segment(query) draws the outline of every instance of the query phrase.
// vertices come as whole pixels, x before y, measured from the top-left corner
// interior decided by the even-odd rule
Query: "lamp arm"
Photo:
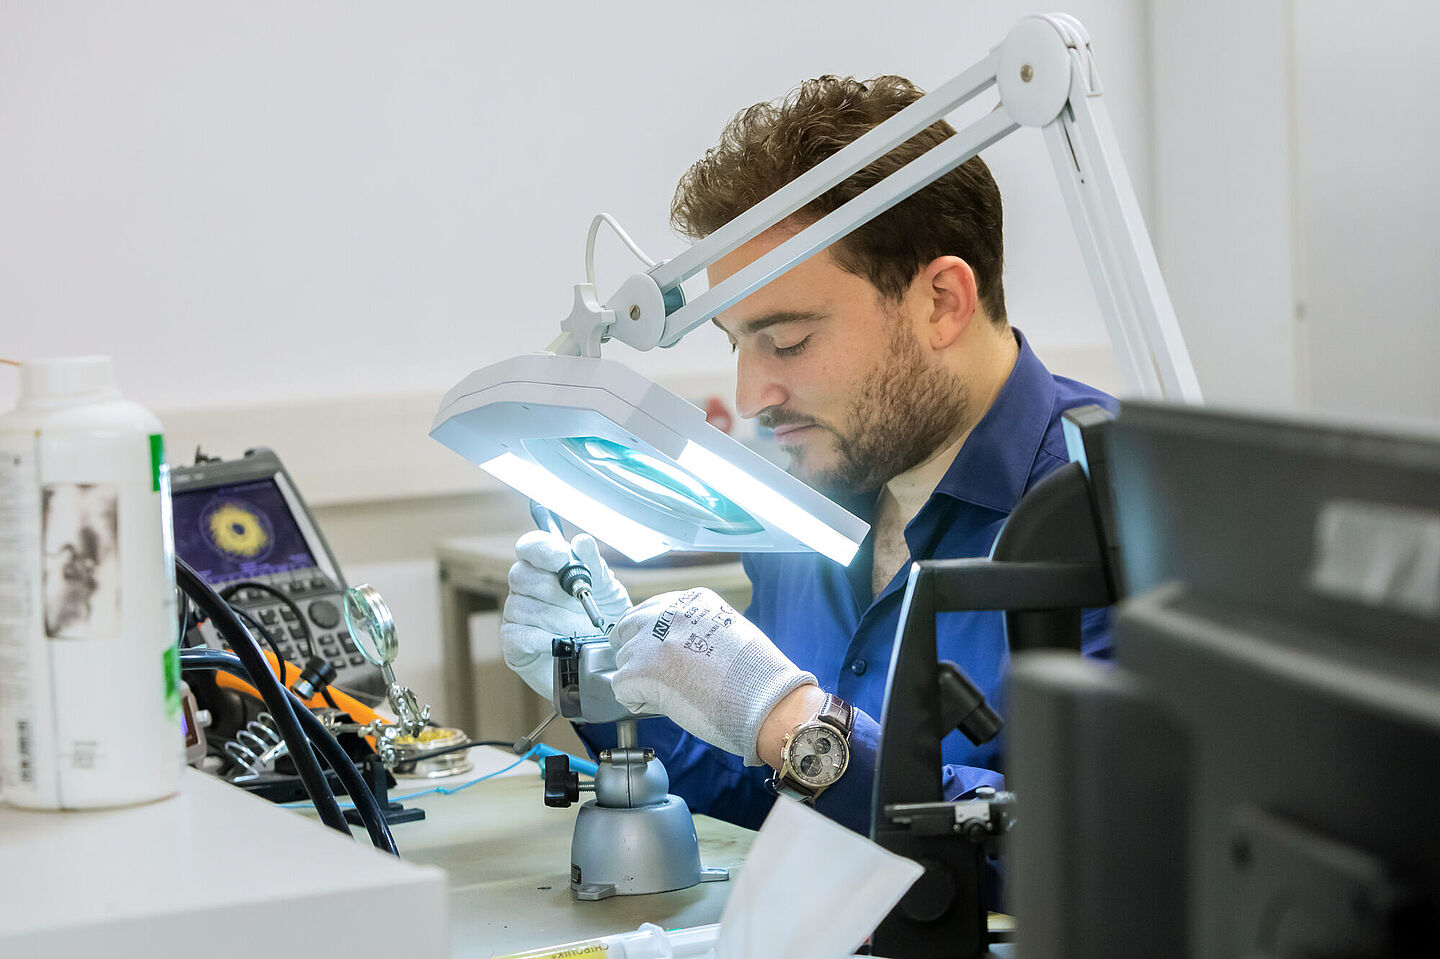
[[[1136,395],[1198,403],[1203,397],[1167,288],[1099,93],[1085,95],[1078,89],[1085,78],[1078,69],[1075,74],[1076,88],[1061,115],[1042,130],[1124,382]]]
[[[1024,125],[1042,129],[1125,384],[1136,395],[1199,402],[1200,389],[1105,109],[1086,30],[1069,15],[1026,16],[991,53],[974,66],[891,117],[673,259],[628,279],[601,307],[589,287],[577,287],[576,306],[552,350],[598,356],[599,342],[614,337],[641,351],[675,344],[687,333]],[[992,85],[1000,90],[999,106],[687,304],[679,284],[770,228]]]
[[[562,333],[548,348],[559,354],[598,356],[601,343],[613,337],[641,351],[670,345],[726,308],[969,158],[951,159],[949,167],[932,171],[929,179],[917,183],[915,165],[943,148],[953,155],[957,149],[955,136],[828,216],[793,238],[766,260],[771,269],[755,264],[735,276],[718,292],[712,289],[687,306],[680,288],[683,281],[700,272],[747,241],[765,231],[996,83],[995,58],[993,54],[881,123],[674,258],[630,278],[601,306],[591,284],[577,284],[571,314],[561,323]],[[901,187],[900,175],[908,173],[907,192],[889,196],[891,190]],[[985,142],[977,142],[974,153],[1008,133],[1009,128]]]
[[[660,263],[647,274],[663,289],[676,287],[759,234],[779,223],[809,203],[995,84],[996,72],[994,53],[881,123],[671,260]],[[855,227],[866,221],[856,220]]]
[[[947,139],[871,188],[796,234],[777,247],[673,313],[666,320],[659,346],[671,346],[687,333],[880,214],[888,210],[1019,127],[1002,106],[963,131]]]

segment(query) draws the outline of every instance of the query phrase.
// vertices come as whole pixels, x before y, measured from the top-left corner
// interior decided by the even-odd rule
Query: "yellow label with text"
[[[602,942],[584,942],[494,957],[492,959],[606,959],[608,952],[608,945]]]

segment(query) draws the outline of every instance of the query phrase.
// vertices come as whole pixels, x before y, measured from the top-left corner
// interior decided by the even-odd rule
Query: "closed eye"
[[[808,335],[795,344],[784,347],[775,347],[775,354],[782,357],[792,357],[797,356],[805,350],[811,337]]]

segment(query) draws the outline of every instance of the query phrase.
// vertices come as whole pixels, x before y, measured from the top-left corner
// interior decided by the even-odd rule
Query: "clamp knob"
[[[579,775],[569,769],[569,756],[561,755],[551,755],[544,758],[544,804],[551,807],[567,808],[579,799]]]
[[[299,677],[291,688],[301,700],[307,700],[319,694],[326,687],[334,683],[338,675],[336,668],[328,661],[316,655],[307,661]]]

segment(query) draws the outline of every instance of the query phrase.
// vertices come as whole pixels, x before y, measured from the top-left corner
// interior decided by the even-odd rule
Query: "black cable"
[[[280,651],[277,641],[265,626],[243,609],[232,606],[236,614],[257,630],[277,661],[277,665],[282,685],[289,689],[288,672],[285,667],[285,660]],[[329,683],[319,687],[318,693],[331,708],[344,711],[335,701],[329,690]],[[304,671],[302,666],[300,673]],[[312,655],[314,651],[312,646]]]
[[[243,588],[255,589],[272,595],[278,599],[296,615],[308,646],[313,652],[315,648],[314,637],[303,612],[290,596],[286,595],[283,591],[264,583],[246,580],[228,584],[220,593],[221,597],[229,602],[234,593]]]
[[[250,625],[259,631],[260,636],[269,647],[271,652],[275,655],[282,685],[289,689],[291,685],[287,682],[288,676],[288,671],[285,666],[285,661],[273,636],[263,624],[259,622],[244,609],[232,607],[236,613]],[[330,691],[330,683],[318,687],[318,693],[330,708],[346,712],[334,699]],[[297,679],[305,670],[300,668]]]
[[[508,751],[512,749],[515,741],[480,740],[482,741],[467,740],[466,742],[445,747],[431,752],[427,752],[407,759],[406,762],[419,762],[478,746],[492,746],[504,748]]]
[[[190,624],[190,608],[187,597],[177,586],[175,590],[177,601],[177,623],[179,640],[182,644],[189,630]]]
[[[468,749],[479,744],[478,742],[468,741],[432,751],[428,751],[421,755],[417,755],[413,757],[407,757],[406,761],[416,763]]]
[[[284,680],[285,673],[283,664],[284,660],[279,649],[278,644],[267,628],[242,608],[232,607],[233,611],[250,626],[259,631],[259,637],[265,644],[276,658],[282,685],[288,687]]]
[[[382,809],[358,769],[345,751],[319,720],[308,709],[300,708],[296,712],[306,732],[318,747],[327,763],[337,774],[360,814],[373,844],[380,849],[398,855],[398,851]],[[207,648],[183,651],[181,655],[182,668],[207,669],[225,669],[248,677],[248,671],[234,654]],[[290,698],[299,699],[293,693],[289,693]]]
[[[175,561],[177,582],[202,612],[206,614],[249,672],[251,681],[260,693],[288,747],[299,776],[324,823],[350,837],[349,827],[338,806],[292,705],[289,694],[268,667],[258,644],[224,599],[183,559],[177,556]]]
[[[310,645],[311,655],[322,655],[314,640],[314,635],[305,616],[293,599],[282,591],[268,584],[251,580],[232,582],[221,591],[221,596],[228,601],[235,591],[244,588],[256,589],[272,595],[278,599],[296,615],[305,638]],[[333,684],[369,707],[384,701],[385,697],[368,691],[346,686],[342,681]],[[333,708],[342,708],[335,704],[327,697]]]

